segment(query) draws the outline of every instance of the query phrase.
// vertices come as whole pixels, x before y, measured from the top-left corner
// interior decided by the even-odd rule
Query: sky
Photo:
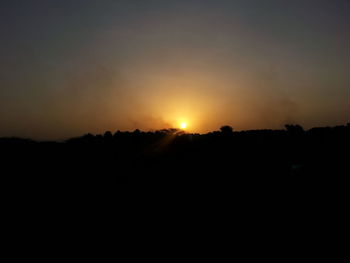
[[[107,130],[154,130],[173,127],[177,128],[186,121],[188,132],[203,133],[218,129],[224,125],[231,125],[235,130],[258,129],[279,129],[288,123],[297,123],[307,128],[322,126],[345,124],[350,120],[350,0],[171,0],[0,0],[0,136],[15,136],[39,139],[63,139],[88,133],[101,133]]]

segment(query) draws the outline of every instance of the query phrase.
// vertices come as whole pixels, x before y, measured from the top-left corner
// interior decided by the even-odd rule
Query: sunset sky
[[[0,136],[17,136],[38,139],[62,139],[87,133],[99,133],[109,130],[153,130],[180,126],[185,122],[189,132],[203,133],[218,129],[223,125],[231,125],[236,130],[274,128],[282,128],[287,123],[297,123],[306,127],[334,125],[350,122],[350,0],[344,0],[127,0],[0,0]]]

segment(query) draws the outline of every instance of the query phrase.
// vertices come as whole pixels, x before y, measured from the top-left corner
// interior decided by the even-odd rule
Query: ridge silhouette
[[[204,134],[196,134],[186,133],[178,129],[166,129],[149,132],[139,130],[113,133],[109,130],[102,135],[87,134],[83,136],[69,139],[63,142],[39,142],[28,139],[12,138],[0,138],[1,163],[4,168],[2,179],[12,180],[17,177],[31,184],[71,184],[102,185],[132,182],[178,182],[182,183],[191,182],[207,182],[216,181],[235,182],[239,180],[254,179],[265,182],[275,182],[290,180],[321,180],[338,177],[346,180],[349,173],[348,155],[344,150],[350,148],[350,124],[332,127],[322,127],[305,130],[299,125],[287,124],[283,130],[260,130],[236,131],[230,126],[222,126],[219,131],[215,131]]]

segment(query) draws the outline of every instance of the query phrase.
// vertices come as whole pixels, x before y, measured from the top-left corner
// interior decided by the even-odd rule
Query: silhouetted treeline
[[[62,142],[38,142],[26,139],[10,138],[0,138],[1,159],[3,170],[2,179],[24,178],[30,183],[68,184],[72,183],[84,185],[98,184],[111,184],[125,182],[195,182],[216,181],[231,182],[250,179],[278,181],[292,180],[297,177],[301,180],[323,180],[328,177],[337,177],[345,179],[350,174],[349,169],[350,124],[342,126],[315,128],[306,131],[299,125],[286,125],[284,130],[265,130],[235,131],[231,126],[222,126],[220,130],[201,135],[197,134],[189,134],[176,129],[167,129],[151,132],[145,132],[138,130],[131,132],[124,132],[118,131],[114,133],[109,131],[99,135],[88,134]]]

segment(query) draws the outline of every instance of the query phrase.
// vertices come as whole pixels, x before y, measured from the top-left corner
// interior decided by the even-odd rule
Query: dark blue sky
[[[131,129],[157,129],[176,125],[185,120],[191,131],[204,132],[215,129],[224,124],[229,124],[238,129],[265,128],[280,128],[287,122],[297,122],[307,127],[318,125],[333,125],[350,121],[350,0],[301,0],[289,1],[267,0],[212,0],[161,1],[53,0],[2,0],[0,11],[0,136],[12,135],[39,138],[63,138],[87,132],[100,132],[104,130]]]

